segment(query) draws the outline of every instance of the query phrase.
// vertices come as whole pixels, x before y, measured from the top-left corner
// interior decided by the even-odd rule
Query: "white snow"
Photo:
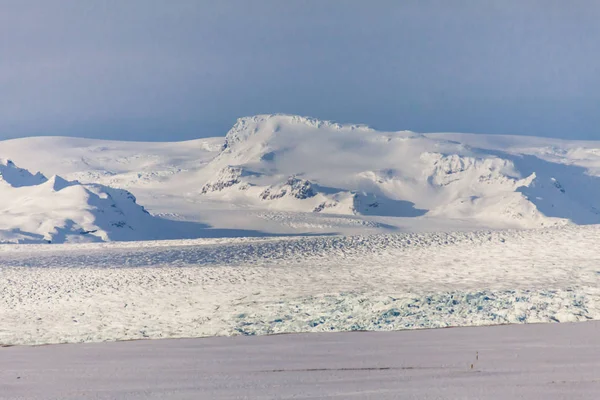
[[[55,175],[48,179],[40,173],[34,175],[23,169],[19,168],[10,160],[1,165],[0,186],[0,243],[7,242],[35,243],[39,242],[54,243],[123,240],[162,239],[189,237],[190,233],[185,223],[180,223],[151,216],[144,208],[136,203],[136,198],[127,190],[110,188],[100,184],[90,183],[83,184],[77,181],[68,181],[59,176]],[[192,237],[199,237],[198,233],[194,232]]]
[[[0,162],[0,174],[8,185],[0,185],[0,197],[13,197],[16,189],[38,185],[43,176],[59,175],[68,181],[127,190],[161,223],[165,219],[183,222],[170,238],[253,236],[269,234],[361,234],[406,230],[411,231],[486,228],[521,228],[600,223],[600,142],[565,141],[539,138],[456,134],[420,134],[409,132],[380,132],[364,126],[339,124],[302,117],[282,115],[262,115],[240,119],[226,136],[176,143],[137,143],[54,137],[15,139],[0,142],[0,157],[15,163]],[[75,237],[52,234],[53,225],[59,232],[72,217],[52,215],[53,210],[39,210],[40,218],[49,215],[47,228],[40,229],[4,218],[4,241],[42,241],[52,237],[54,243]],[[102,240],[126,240],[159,239],[165,230],[153,228],[151,234],[139,234],[143,230],[116,235],[106,230],[96,236]],[[33,201],[50,206],[47,193],[26,195]],[[19,203],[2,206],[4,212],[20,214]],[[63,200],[89,210],[90,204],[68,197]],[[85,215],[79,215],[74,224],[84,224]],[[5,239],[8,231],[14,239]]]
[[[0,141],[0,244],[0,266],[0,344],[26,344],[198,336],[356,330],[383,330],[510,323],[579,321],[600,318],[598,251],[600,229],[600,143],[521,137],[455,134],[420,134],[409,132],[380,132],[364,126],[335,124],[297,116],[264,115],[240,119],[226,136],[178,143],[136,143],[53,137]]]
[[[600,318],[600,253],[596,250],[600,235],[600,225],[521,231],[494,231],[360,236],[217,239],[203,239],[190,241],[46,245],[12,245],[0,247],[0,344],[31,344],[199,336],[359,330],[387,330],[514,323],[581,321]]]
[[[598,334],[600,326],[596,321],[577,324],[509,326],[394,332],[284,335],[261,337],[214,338],[65,345],[56,346],[0,348],[0,399],[124,399],[341,399],[489,399],[493,400],[516,399],[536,400],[561,399],[595,399],[600,389],[598,374],[600,367]]]

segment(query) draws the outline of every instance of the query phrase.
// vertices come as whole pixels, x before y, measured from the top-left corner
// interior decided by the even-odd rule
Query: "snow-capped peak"
[[[79,182],[71,182],[57,175],[53,175],[52,177],[47,180],[44,184],[44,186],[48,186],[49,187],[54,191],[59,191],[69,186],[77,184]]]
[[[600,220],[595,210],[600,208],[593,198],[572,191],[572,198],[555,198],[555,190],[564,195],[566,189],[560,184],[573,172],[533,157],[520,157],[506,151],[482,149],[450,138],[428,136],[406,131],[396,132],[379,132],[362,125],[347,125],[290,115],[260,115],[240,119],[227,134],[223,150],[206,168],[211,178],[205,182],[201,192],[215,198],[221,196],[228,201],[241,201],[255,206],[285,210],[406,217],[424,215],[446,218],[473,218],[501,223],[511,221],[522,226],[537,226],[557,223]],[[311,196],[293,196],[297,186],[310,188]],[[303,178],[299,184],[289,185],[290,176]],[[595,179],[580,173],[581,182]],[[575,202],[568,207],[565,202]]]
[[[5,182],[12,187],[19,187],[36,185],[44,182],[48,179],[44,175],[39,172],[33,174],[29,171],[18,167],[9,159],[0,159],[0,180]]]
[[[307,129],[317,130],[321,129],[342,130],[351,130],[374,131],[366,125],[348,124],[341,124],[330,121],[295,115],[279,114],[266,114],[239,118],[235,124],[226,135],[224,148],[230,148],[241,142],[246,141],[257,136],[257,140],[264,139],[278,132],[289,134],[294,127],[300,130]],[[282,130],[283,127],[287,128]]]

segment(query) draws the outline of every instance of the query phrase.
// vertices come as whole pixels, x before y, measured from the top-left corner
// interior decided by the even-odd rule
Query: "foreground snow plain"
[[[389,330],[514,323],[583,321],[600,318],[600,253],[596,250],[600,237],[600,225],[529,230],[316,237],[202,239],[183,241],[50,245],[12,245],[0,247],[0,343],[6,345],[206,336],[361,330]]]
[[[319,398],[352,399],[528,399],[596,399],[600,388],[600,361],[599,322],[573,324],[546,324],[392,332],[281,335],[261,337],[214,338],[0,348],[0,399],[125,399],[315,399]]]

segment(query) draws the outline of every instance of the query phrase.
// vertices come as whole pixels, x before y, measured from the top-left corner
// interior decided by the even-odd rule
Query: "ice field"
[[[252,335],[268,333],[414,329],[452,326],[542,322],[567,322],[600,319],[600,254],[597,250],[600,234],[599,225],[528,230],[318,237],[202,239],[188,241],[136,242],[54,245],[13,245],[0,247],[0,320],[0,343],[8,345],[224,335]]]

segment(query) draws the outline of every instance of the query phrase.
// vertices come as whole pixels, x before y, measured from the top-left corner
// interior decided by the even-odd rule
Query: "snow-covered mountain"
[[[0,172],[4,181],[0,187],[0,229],[13,235],[40,235],[45,239],[60,237],[63,229],[72,232],[96,232],[82,235],[104,240],[136,240],[149,235],[119,233],[110,223],[122,221],[133,228],[148,221],[188,221],[185,237],[207,236],[206,227],[221,228],[210,232],[211,236],[277,233],[333,233],[374,232],[393,229],[422,230],[484,227],[495,228],[506,227],[527,228],[558,225],[600,223],[600,143],[525,137],[460,134],[419,134],[411,132],[380,132],[362,125],[343,125],[303,117],[283,115],[262,115],[240,119],[226,136],[178,143],[136,143],[53,137],[19,139],[0,142],[0,156],[15,161],[22,169],[7,161],[0,162]],[[122,218],[110,217],[114,198],[128,202]],[[148,214],[129,197],[132,192],[153,215]],[[31,174],[28,170],[66,177],[46,179],[42,174]],[[71,214],[73,209],[84,210],[76,217]]]
[[[156,239],[185,237],[190,236],[174,222],[168,221],[153,217],[141,206],[136,203],[136,198],[128,191],[93,183],[83,184],[77,181],[68,181],[59,176],[55,175],[48,179],[40,173],[33,174],[27,170],[18,167],[10,160],[0,160],[0,243],[20,242],[24,243],[45,242],[50,243]]]
[[[532,155],[473,147],[459,141],[407,132],[382,133],[363,126],[341,125],[293,116],[258,116],[239,120],[226,137],[223,149],[205,168],[210,177],[201,190],[200,194],[231,201],[247,202],[253,206],[280,210],[390,217],[430,217],[474,219],[491,223],[506,222],[528,227],[565,223],[569,220],[576,223],[600,223],[600,180],[582,168],[559,162],[551,162]]]

